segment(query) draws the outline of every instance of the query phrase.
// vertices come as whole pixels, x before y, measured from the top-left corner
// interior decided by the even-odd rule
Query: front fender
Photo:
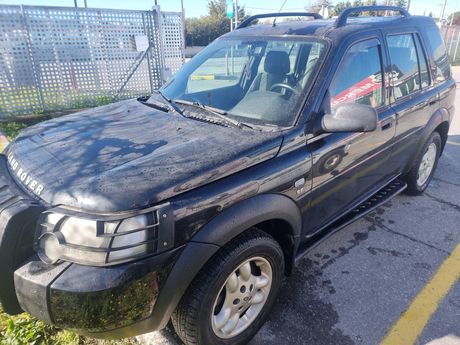
[[[156,320],[155,329],[160,329],[165,327],[183,295],[193,280],[204,266],[221,247],[246,230],[262,222],[275,219],[287,222],[290,226],[290,233],[285,235],[293,236],[294,242],[294,251],[297,247],[301,231],[301,213],[296,204],[290,199],[282,195],[272,194],[265,194],[249,198],[225,210],[213,219],[198,232],[185,247],[165,281],[155,306],[154,313],[157,317]]]
[[[193,237],[192,241],[213,244],[222,246],[244,231],[261,223],[268,220],[282,220],[288,223],[292,229],[290,235],[296,238],[300,237],[302,225],[302,219],[300,211],[295,202],[285,196],[277,194],[262,194],[245,200],[227,209],[212,220],[207,224]]]

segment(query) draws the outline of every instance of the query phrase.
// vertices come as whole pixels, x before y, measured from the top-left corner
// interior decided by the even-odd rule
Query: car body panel
[[[188,119],[176,114],[168,114],[141,104],[135,100],[121,102],[42,123],[26,130],[10,145],[7,152],[10,172],[25,190],[34,195],[34,188],[29,188],[36,179],[43,188],[37,196],[49,205],[61,205],[96,212],[117,212],[143,208],[247,168],[275,156],[282,142],[281,133],[251,131]],[[28,186],[29,175],[33,177]]]

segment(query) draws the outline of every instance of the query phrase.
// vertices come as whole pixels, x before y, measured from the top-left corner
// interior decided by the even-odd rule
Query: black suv
[[[45,122],[25,130],[0,157],[0,301],[5,311],[12,314],[25,311],[45,321],[89,336],[107,338],[130,336],[164,328],[170,319],[185,344],[244,344],[258,331],[272,308],[284,277],[315,243],[377,207],[405,189],[410,194],[421,194],[429,184],[444,146],[454,111],[455,83],[451,75],[448,57],[436,23],[431,18],[412,16],[399,7],[372,6],[347,9],[335,20],[323,20],[318,14],[296,13],[257,15],[243,22],[236,30],[216,40],[184,66],[166,85],[149,98],[125,101]],[[253,25],[249,23],[285,16],[307,16],[313,19]],[[351,16],[364,12],[369,16],[355,18]]]

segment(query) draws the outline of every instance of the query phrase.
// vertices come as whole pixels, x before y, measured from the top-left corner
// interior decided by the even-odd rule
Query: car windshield
[[[292,125],[295,120],[297,111],[304,96],[316,73],[325,50],[325,44],[318,40],[305,38],[299,39],[286,38],[266,39],[252,38],[254,39],[219,39],[207,47],[183,67],[161,90],[162,95],[179,104],[206,106],[219,110],[228,117],[241,122],[264,125],[287,126]]]

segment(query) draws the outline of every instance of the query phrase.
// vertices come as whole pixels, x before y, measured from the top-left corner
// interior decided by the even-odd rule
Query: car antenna
[[[282,10],[283,9],[285,4],[286,4],[287,0],[284,0],[284,1],[277,14],[279,14]],[[274,27],[276,26],[276,22],[277,18],[276,16],[273,21],[272,26]]]

